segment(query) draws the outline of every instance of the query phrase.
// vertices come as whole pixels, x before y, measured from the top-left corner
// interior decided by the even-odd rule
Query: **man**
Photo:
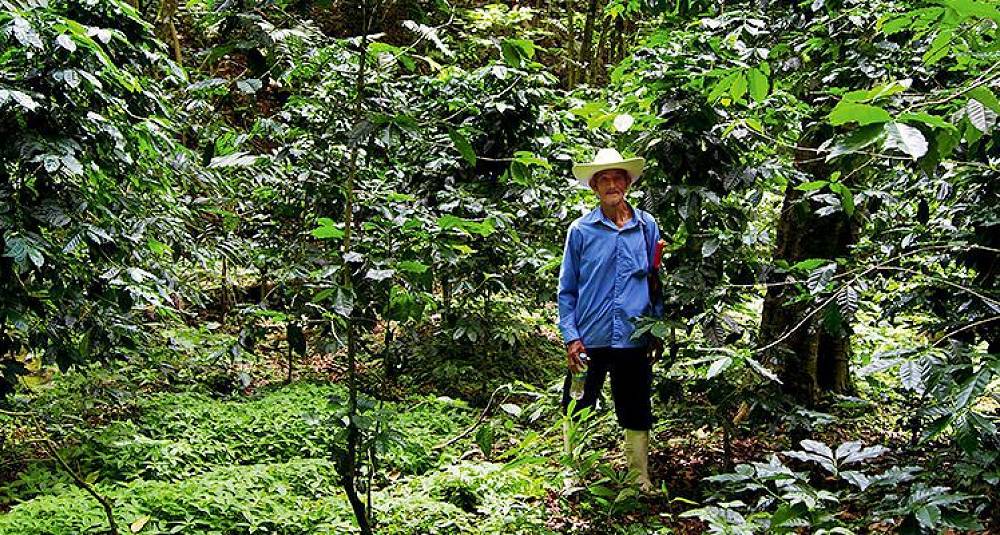
[[[563,402],[564,413],[568,405],[571,375],[581,368],[580,353],[586,353],[590,360],[582,398],[576,404],[577,409],[594,406],[607,374],[611,375],[611,386],[617,420],[625,430],[625,449],[630,470],[638,472],[637,483],[645,493],[653,488],[648,472],[648,441],[652,420],[650,395],[652,379],[652,357],[661,347],[656,339],[632,340],[634,329],[631,319],[643,315],[663,316],[663,303],[651,303],[647,275],[651,272],[654,246],[660,238],[659,229],[650,214],[631,206],[626,200],[628,190],[640,176],[644,166],[644,158],[623,158],[613,147],[600,150],[592,162],[573,165],[573,173],[580,182],[594,190],[600,200],[599,206],[569,225],[559,277],[559,325],[567,350],[568,372],[564,387]]]

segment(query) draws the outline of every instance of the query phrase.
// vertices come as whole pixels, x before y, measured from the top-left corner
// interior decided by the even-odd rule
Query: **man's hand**
[[[661,358],[664,350],[664,346],[662,340],[656,337],[651,335],[651,343],[647,349],[649,358],[651,362],[654,362],[660,358]]]
[[[586,353],[586,349],[580,340],[578,339],[570,342],[567,348],[567,358],[568,366],[571,372],[578,373],[582,368],[582,363],[579,357],[579,353]]]

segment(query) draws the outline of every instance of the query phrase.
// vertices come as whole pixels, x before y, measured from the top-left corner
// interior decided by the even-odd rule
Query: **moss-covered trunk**
[[[832,322],[823,320],[831,310],[823,310],[810,315],[817,303],[793,302],[799,290],[793,285],[777,284],[768,287],[763,306],[760,339],[769,344],[781,339],[768,353],[769,359],[777,363],[785,392],[798,402],[808,405],[816,404],[822,392],[850,393],[854,389],[849,366],[851,352],[851,331],[848,317]],[[805,198],[805,193],[795,188],[796,184],[791,181],[787,186],[777,229],[774,260],[785,260],[791,265],[805,259],[818,258],[833,260],[839,257],[847,257],[858,236],[857,216],[849,217],[842,210],[821,217],[814,212],[821,205],[815,200]],[[830,179],[830,170],[822,158],[807,148],[796,154],[796,166],[812,180]],[[807,137],[802,143],[803,148],[817,146]],[[784,282],[784,274],[771,278],[770,283]]]

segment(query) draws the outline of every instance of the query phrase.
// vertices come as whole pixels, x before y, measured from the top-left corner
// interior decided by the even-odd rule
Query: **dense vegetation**
[[[994,0],[841,0],[732,2],[611,0],[517,2],[238,0],[0,0],[0,533],[735,533],[986,532],[1000,530],[1000,142],[1000,5]],[[655,216],[668,243],[662,273],[667,315],[639,322],[668,346],[656,367],[652,467],[659,494],[639,495],[618,449],[620,431],[606,407],[571,423],[572,452],[564,454],[559,397],[566,353],[555,327],[556,282],[567,225],[597,201],[572,178],[570,166],[608,145],[647,158],[647,169],[631,200]]]

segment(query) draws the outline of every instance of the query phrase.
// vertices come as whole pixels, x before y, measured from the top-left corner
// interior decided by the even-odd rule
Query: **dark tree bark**
[[[594,57],[593,50],[593,32],[598,12],[599,0],[590,0],[588,6],[583,32],[582,41],[578,62],[583,81],[587,81],[588,77]]]
[[[849,393],[854,389],[849,368],[851,352],[851,338],[848,318],[843,318],[835,332],[830,332],[829,322],[822,321],[829,310],[820,311],[803,321],[817,303],[791,303],[798,290],[788,285],[769,286],[764,301],[759,339],[767,343],[786,337],[768,353],[769,360],[777,363],[784,391],[798,402],[807,405],[815,404],[823,392]],[[840,211],[824,216],[816,216],[817,202],[804,199],[805,193],[794,188],[796,184],[788,182],[776,235],[775,260],[786,260],[790,265],[809,258],[833,259],[848,256],[852,245],[857,241],[859,228],[857,212],[850,218]],[[796,167],[807,174],[811,180],[828,179],[831,171],[815,150],[797,150]],[[817,147],[820,136],[806,134],[802,147]]]
[[[607,62],[606,53],[608,32],[610,25],[604,25],[599,35],[597,48],[590,66],[588,77],[588,83],[593,84],[597,83],[604,73],[604,68]]]
[[[370,501],[367,505],[362,502],[357,490],[358,462],[359,450],[362,446],[362,431],[355,422],[358,411],[357,359],[356,319],[352,310],[346,322],[348,373],[348,386],[349,392],[346,455],[340,468],[341,482],[362,534],[369,535],[373,532],[370,523]],[[354,201],[354,189],[357,176],[358,145],[353,145],[351,150],[345,187],[344,234],[342,249],[345,254],[350,251],[352,240]],[[355,117],[360,120],[364,114],[363,106],[368,44],[368,18],[367,2],[365,2],[361,12],[365,25],[359,49],[359,63],[356,81]],[[353,291],[354,283],[351,269],[347,265],[343,271],[343,288]]]
[[[567,13],[567,30],[566,53],[566,72],[567,88],[572,89],[577,84],[577,70],[575,62],[577,57],[575,38],[575,13],[573,0],[566,0],[565,4]]]

